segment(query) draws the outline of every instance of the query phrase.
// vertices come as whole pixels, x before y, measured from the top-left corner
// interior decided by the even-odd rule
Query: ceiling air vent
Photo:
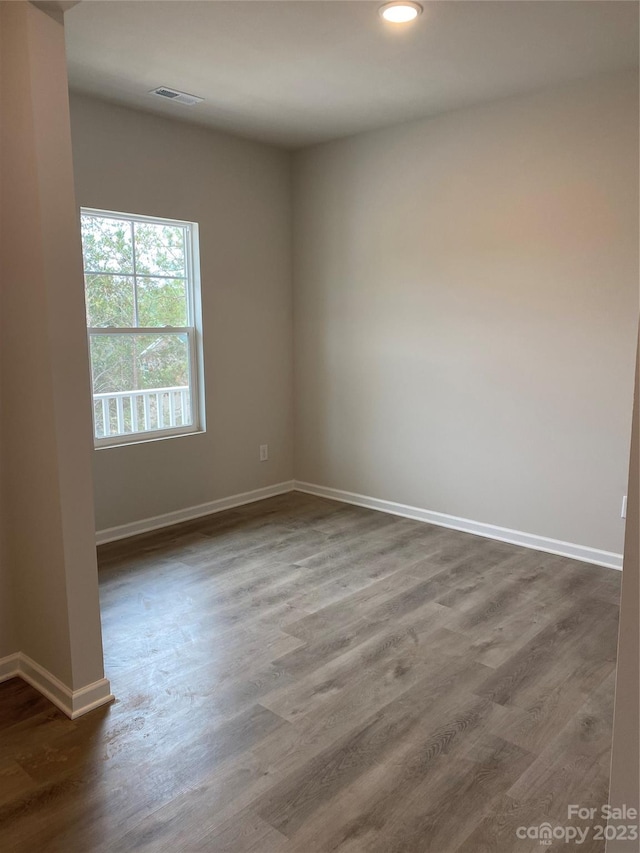
[[[162,86],[150,91],[149,94],[170,100],[185,105],[193,106],[203,101],[203,98],[192,95]]]

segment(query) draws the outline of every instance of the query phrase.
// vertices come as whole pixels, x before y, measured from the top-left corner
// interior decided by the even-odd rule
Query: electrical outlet
[[[260,445],[259,452],[259,458],[261,462],[267,461],[268,459],[268,446],[269,445],[265,444],[264,445]]]
[[[624,495],[622,501],[621,514],[621,518],[626,519],[627,511],[627,495]]]

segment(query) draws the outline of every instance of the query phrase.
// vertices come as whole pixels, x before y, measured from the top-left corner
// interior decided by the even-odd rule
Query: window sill
[[[206,429],[199,429],[188,432],[183,432],[172,434],[157,435],[149,434],[143,438],[131,439],[128,435],[118,442],[99,444],[94,443],[94,450],[99,451],[112,450],[124,447],[130,447],[142,444],[146,444],[178,439],[183,439],[205,434]]]

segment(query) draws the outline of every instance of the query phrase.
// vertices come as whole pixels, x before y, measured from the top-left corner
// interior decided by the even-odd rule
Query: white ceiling
[[[70,88],[123,104],[290,147],[301,146],[489,100],[638,66],[638,4],[629,0],[555,0],[547,2],[524,0],[442,0],[424,3],[425,13],[412,24],[402,26],[387,24],[376,14],[379,3],[366,0],[162,0],[113,1],[85,0],[65,14]],[[206,98],[199,106],[186,107],[149,96],[147,91],[163,84]]]

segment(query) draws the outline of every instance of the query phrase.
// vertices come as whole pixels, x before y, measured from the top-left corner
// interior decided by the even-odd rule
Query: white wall
[[[623,75],[469,109],[300,151],[294,161],[294,214],[296,479],[615,552],[622,551],[621,497],[626,491],[638,301],[638,94],[635,76]]]
[[[72,132],[77,200],[83,206],[199,222],[204,333],[207,429],[205,434],[96,451],[94,455],[96,527],[102,529],[177,510],[292,478],[292,343],[290,189],[290,159],[286,151],[79,96],[71,97]],[[259,463],[259,444],[269,444],[269,462]]]
[[[628,502],[624,552],[624,569],[621,594],[616,683],[609,803],[617,808],[624,806],[640,809],[640,735],[638,723],[640,715],[640,654],[639,631],[640,597],[640,337],[639,333],[633,414],[632,436],[628,488]],[[606,853],[636,853],[638,840],[611,840],[606,843]],[[625,824],[622,819],[616,824]]]
[[[0,659],[16,652],[18,643],[15,633],[13,596],[11,576],[6,557],[6,547],[3,526],[0,520]],[[0,519],[4,518],[3,496],[4,490],[2,485],[3,471],[0,463]],[[3,288],[0,286],[0,330],[4,322],[4,311]],[[3,43],[0,37],[0,99],[1,95],[3,69],[2,58]],[[0,449],[2,445],[2,409],[3,403],[2,397],[0,393]],[[0,115],[0,166],[2,162],[2,146],[3,142],[2,119]],[[4,190],[3,183],[3,171],[0,167],[0,200],[2,199]]]
[[[4,554],[4,546],[0,541],[0,659],[16,652],[19,647],[15,631],[14,618],[13,593],[10,573]]]
[[[2,122],[1,154],[2,208],[0,236],[2,272],[2,325],[0,333],[2,432],[2,598],[10,590],[14,630],[8,638],[2,631],[1,655],[23,652],[73,691],[102,680],[103,668],[91,480],[91,430],[86,329],[83,313],[83,287],[81,249],[74,197],[63,25],[29,3],[0,3],[2,70],[1,104]],[[109,697],[107,683],[101,698]]]

